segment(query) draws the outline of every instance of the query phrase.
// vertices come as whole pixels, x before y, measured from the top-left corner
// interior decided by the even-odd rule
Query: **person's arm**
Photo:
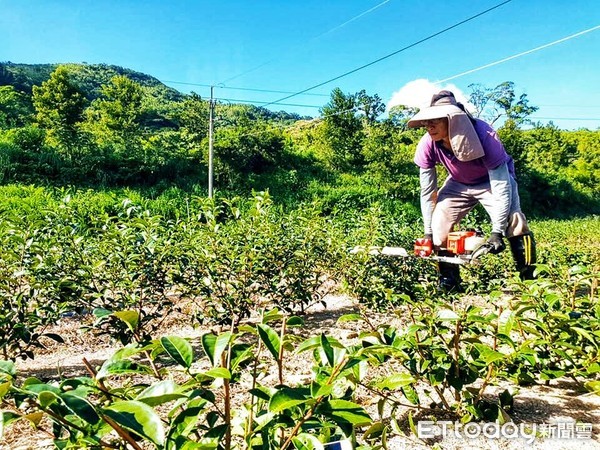
[[[498,233],[502,236],[507,227],[510,208],[511,194],[510,174],[506,163],[503,163],[494,169],[488,170],[492,194],[495,200],[496,205],[490,212],[490,216],[492,223],[492,233]]]
[[[433,212],[437,198],[437,175],[435,167],[427,169],[420,168],[420,203],[424,226],[424,235],[432,235],[432,218]]]

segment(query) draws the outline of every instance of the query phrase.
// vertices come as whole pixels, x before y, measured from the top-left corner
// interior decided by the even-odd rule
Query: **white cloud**
[[[468,102],[468,98],[456,85],[452,84],[439,85],[426,79],[417,79],[407,83],[397,91],[393,93],[391,98],[386,105],[387,110],[394,106],[399,105],[421,108],[429,106],[432,96],[436,93],[442,90],[449,90],[453,92],[458,102],[462,103],[470,110],[474,109]]]

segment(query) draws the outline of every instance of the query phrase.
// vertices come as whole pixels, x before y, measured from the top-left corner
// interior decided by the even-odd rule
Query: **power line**
[[[337,30],[365,15],[377,9],[390,1],[391,0],[386,0],[382,2],[366,11],[363,12],[341,24],[317,36],[310,39],[309,42],[313,42],[320,38]],[[231,77],[223,81],[222,83],[226,83],[254,71],[280,59],[280,57],[275,57],[271,59],[241,73]],[[296,44],[292,49],[296,49],[300,47],[301,44]]]
[[[225,89],[247,91],[259,92],[268,93],[276,93],[289,94],[293,93],[292,91],[272,90],[254,88],[238,87],[222,85],[215,85],[196,83],[184,82],[167,80],[163,80],[162,83],[167,83],[187,85],[203,87],[212,87],[216,88]],[[304,95],[310,96],[329,97],[329,94],[309,93]]]
[[[233,102],[246,103],[257,104],[268,103],[266,102],[251,100],[232,99],[228,98],[214,98],[214,100]],[[284,106],[306,107],[309,108],[320,108],[323,106],[309,105],[300,104],[284,103],[277,103],[277,105]]]
[[[391,53],[371,62],[337,76],[326,81],[297,92],[293,94],[279,99],[262,106],[266,106],[280,102],[314,89],[344,77],[382,61],[431,39],[483,15],[508,3],[513,0],[507,0],[486,10],[472,16],[446,28],[400,49]]]
[[[440,84],[486,68],[494,66],[525,55],[532,53],[551,46],[555,45],[582,35],[596,30],[600,28],[600,24],[596,26],[591,28],[552,42],[508,57],[502,59],[461,73],[444,79],[436,82],[433,84]]]

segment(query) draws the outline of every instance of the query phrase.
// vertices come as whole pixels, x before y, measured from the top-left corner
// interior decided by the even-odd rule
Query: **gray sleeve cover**
[[[420,168],[420,203],[424,226],[424,234],[432,234],[432,218],[437,196],[437,174],[435,168],[423,169],[425,168]]]
[[[488,171],[490,179],[491,190],[495,205],[490,211],[490,216],[492,223],[492,232],[504,234],[507,227],[510,208],[511,194],[511,187],[510,176],[507,165],[508,164],[504,163],[496,168]]]

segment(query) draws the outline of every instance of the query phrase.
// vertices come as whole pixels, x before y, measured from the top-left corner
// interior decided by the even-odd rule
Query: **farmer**
[[[420,199],[424,225],[425,238],[431,239],[438,255],[447,255],[445,248],[449,232],[480,202],[490,217],[492,225],[491,234],[487,241],[491,254],[501,253],[505,248],[503,236],[508,239],[516,266],[522,280],[533,278],[536,259],[536,248],[533,235],[521,210],[513,161],[504,148],[495,130],[487,123],[470,115],[461,103],[457,102],[452,92],[444,90],[433,96],[429,107],[424,108],[408,121],[408,127],[425,127],[427,132],[417,145],[414,161],[420,169]],[[440,287],[448,292],[461,290],[459,266],[441,261],[438,266]],[[448,175],[442,187],[438,190],[436,164],[444,165]]]

